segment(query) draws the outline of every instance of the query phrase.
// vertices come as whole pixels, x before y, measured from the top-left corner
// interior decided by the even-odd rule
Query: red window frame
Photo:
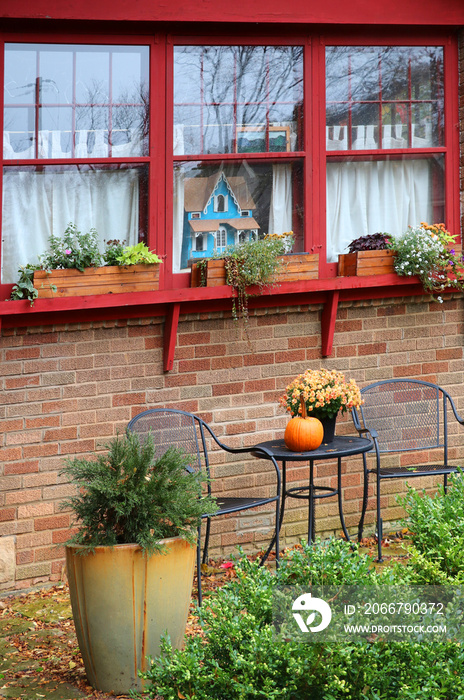
[[[148,166],[148,176],[147,193],[142,193],[140,204],[141,210],[148,210],[147,221],[147,230],[142,236],[151,248],[155,249],[160,256],[164,255],[164,236],[158,236],[162,224],[155,220],[154,213],[163,214],[163,207],[156,207],[157,192],[156,185],[161,171],[159,162],[161,149],[164,156],[164,138],[159,140],[164,127],[163,110],[154,110],[150,99],[148,146],[148,154],[143,156],[117,156],[76,158],[73,150],[73,158],[39,158],[37,148],[38,139],[36,138],[35,158],[21,159],[5,159],[3,153],[3,147],[0,153],[0,160],[2,176],[0,180],[0,196],[3,192],[3,167],[14,166],[35,167],[77,165],[114,165],[123,164]],[[149,46],[149,95],[159,94],[164,88],[164,71],[152,70],[154,65],[164,64],[164,48],[156,35],[130,35],[110,34],[98,36],[67,34],[29,34],[4,34],[0,41],[0,73],[2,81],[1,92],[0,131],[3,132],[4,109],[3,100],[3,88],[5,45],[10,43],[37,45],[53,44],[57,46],[79,45],[92,46]],[[0,284],[0,293],[6,298],[11,292],[12,284]]]
[[[43,159],[5,162],[1,152],[1,165],[59,165],[89,163],[146,163],[149,167],[148,210],[148,245],[166,258],[161,270],[160,290],[189,287],[189,275],[185,273],[173,274],[170,262],[172,258],[173,184],[173,168],[176,161],[199,160],[198,155],[173,156],[173,49],[175,45],[300,45],[304,47],[304,83],[303,134],[300,140],[301,150],[289,153],[246,154],[246,159],[267,162],[289,162],[300,158],[303,164],[304,194],[304,231],[305,251],[320,253],[320,278],[336,277],[336,264],[325,262],[326,205],[325,186],[325,162],[332,159],[400,158],[415,156],[417,149],[392,149],[364,151],[325,152],[325,47],[331,45],[439,45],[444,47],[444,91],[445,113],[443,146],[418,150],[423,154],[442,154],[445,161],[445,225],[455,234],[460,233],[459,200],[459,133],[455,126],[458,122],[458,67],[457,40],[449,31],[411,30],[403,33],[390,29],[377,29],[370,27],[356,33],[328,28],[325,33],[311,32],[311,36],[291,27],[278,29],[275,33],[263,32],[247,36],[225,27],[223,35],[201,33],[195,36],[172,35],[166,33],[84,35],[44,33],[40,34],[8,33],[1,37],[0,74],[4,73],[4,43],[36,43],[107,45],[148,45],[150,49],[150,127],[148,156],[128,158]],[[244,154],[202,154],[201,160],[212,162],[235,160]],[[5,299],[10,293],[11,285],[1,285],[0,291]],[[0,111],[0,127],[3,132],[3,102]]]
[[[196,36],[176,35],[169,37],[167,55],[167,79],[166,124],[170,126],[166,141],[166,174],[167,190],[166,194],[167,232],[166,248],[167,258],[172,260],[173,252],[173,176],[175,163],[201,161],[212,165],[224,162],[237,162],[245,160],[267,164],[301,161],[303,173],[303,205],[306,219],[308,206],[310,201],[307,195],[308,165],[304,126],[303,133],[298,135],[300,150],[285,152],[239,153],[235,147],[232,153],[213,154],[174,155],[172,127],[174,123],[174,46],[300,46],[304,47],[303,70],[303,85],[307,74],[308,48],[310,43],[307,37],[290,30],[289,35],[270,34],[259,32],[253,35],[242,34],[233,36],[226,30],[223,35],[204,34]],[[166,268],[166,275],[168,288],[185,287],[190,286],[190,274],[185,272],[173,273],[171,268]],[[306,90],[304,90],[303,125],[305,121]],[[303,230],[304,249],[308,250],[305,230]]]
[[[447,31],[440,32],[428,30],[410,29],[405,32],[372,28],[368,31],[332,33],[328,32],[318,38],[321,49],[321,62],[325,62],[325,50],[327,46],[443,46],[444,106],[444,120],[443,145],[437,147],[372,149],[361,150],[327,151],[325,136],[325,102],[319,105],[319,122],[324,131],[320,135],[318,155],[323,168],[327,162],[396,159],[426,157],[431,155],[444,156],[444,198],[445,224],[450,231],[460,239],[459,168],[459,132],[455,127],[458,123],[458,88],[459,84],[458,61],[458,51],[456,39]],[[337,263],[327,263],[324,254],[320,262],[320,274],[324,277],[337,276]],[[317,77],[320,94],[325,94],[325,68],[324,63]],[[326,201],[325,187],[322,196],[325,211]]]

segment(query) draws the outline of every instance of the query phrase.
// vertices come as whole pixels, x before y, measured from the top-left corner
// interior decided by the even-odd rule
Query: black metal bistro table
[[[342,458],[365,453],[373,449],[373,443],[370,439],[352,436],[335,436],[333,441],[322,445],[314,451],[294,452],[287,448],[283,439],[267,441],[260,443],[255,447],[264,447],[272,454],[276,461],[282,463],[282,499],[279,523],[279,531],[282,524],[284,514],[286,497],[308,500],[308,543],[314,541],[315,537],[314,512],[316,499],[338,496],[339,514],[342,528],[346,538],[350,539],[344,521],[342,505],[341,474],[341,464]],[[337,459],[337,488],[314,485],[314,463],[318,461]],[[302,462],[309,461],[309,481],[308,486],[287,488],[286,483],[286,462]],[[324,493],[316,493],[320,490]]]

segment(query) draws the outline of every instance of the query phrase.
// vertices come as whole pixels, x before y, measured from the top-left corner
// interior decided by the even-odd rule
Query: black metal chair
[[[368,481],[370,472],[376,476],[377,489],[376,498],[378,555],[378,561],[382,561],[382,529],[380,486],[382,480],[399,478],[408,479],[422,476],[443,475],[445,493],[447,486],[447,475],[457,471],[456,467],[448,465],[448,407],[450,406],[455,418],[460,424],[464,424],[464,420],[460,417],[448,392],[437,385],[425,381],[410,379],[395,379],[377,382],[361,389],[364,404],[357,410],[353,408],[352,415],[355,427],[360,434],[370,433],[375,447],[375,468],[367,470],[367,455],[363,455],[364,483],[362,515],[358,527],[358,541],[362,539],[365,514],[368,500]],[[433,464],[412,464],[391,466],[385,465],[385,454],[434,449],[439,450],[437,459],[435,451],[433,458],[437,462]]]
[[[201,558],[201,524],[198,532],[197,557],[198,601],[202,604],[201,577],[201,564],[207,561],[211,522],[211,518],[253,508],[275,502],[275,544],[277,566],[279,561],[279,527],[281,492],[281,477],[278,465],[270,453],[262,448],[234,448],[226,446],[218,439],[209,425],[196,415],[175,409],[160,408],[147,410],[133,418],[127,426],[127,430],[135,432],[142,438],[152,434],[156,450],[155,459],[160,458],[172,445],[179,448],[192,457],[191,471],[204,470],[207,479],[206,486],[208,494],[216,498],[218,509],[214,514],[202,516],[207,520],[203,556]],[[220,449],[232,454],[249,453],[256,457],[260,454],[273,464],[275,472],[275,495],[271,485],[267,487],[272,495],[225,497],[216,495],[211,485],[220,480],[211,479],[211,469],[207,443],[211,437],[211,446],[217,445]],[[274,537],[269,547],[261,559],[261,564],[265,562],[272,548]],[[238,473],[234,464],[234,474]]]

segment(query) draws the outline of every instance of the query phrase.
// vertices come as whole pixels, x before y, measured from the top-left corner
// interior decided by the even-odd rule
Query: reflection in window
[[[4,159],[129,157],[148,155],[148,47],[112,46],[7,44],[5,50],[4,123]]]
[[[176,163],[174,171],[174,272],[185,269],[196,259],[211,256],[215,251],[243,240],[257,239],[269,232],[280,233],[293,230],[296,238],[295,250],[303,250],[302,236],[303,232],[302,222],[303,204],[301,162],[272,164],[241,161],[234,163],[227,162],[219,166],[199,161]],[[215,199],[222,196],[228,203],[227,212],[218,211],[215,206]],[[200,252],[197,248],[196,241],[199,234],[204,235],[204,247]],[[200,213],[200,219],[193,216]]]
[[[303,47],[217,46],[200,47],[194,46],[179,46],[174,49],[174,155],[213,153],[294,151],[300,148],[299,139],[302,126],[303,76]]]
[[[444,140],[443,47],[371,46],[332,46],[326,48],[326,92],[327,204],[327,261],[336,261],[338,254],[344,252],[351,241],[363,235],[381,232],[399,235],[410,225],[418,225],[422,221],[444,221],[444,162],[440,153],[433,156],[426,152],[418,157],[420,149],[443,146]],[[351,160],[350,154],[342,158],[343,151],[369,150],[374,152],[369,159]],[[401,154],[386,156],[391,149],[402,150]]]
[[[439,146],[443,144],[443,47],[362,47],[332,46],[326,48],[326,98],[327,150],[393,149],[417,148]]]

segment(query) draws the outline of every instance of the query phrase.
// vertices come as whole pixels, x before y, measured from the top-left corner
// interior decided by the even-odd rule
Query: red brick
[[[377,310],[377,314],[379,317],[384,316],[391,316],[406,315],[406,306],[402,304],[396,304],[380,307]]]
[[[57,530],[52,533],[52,540],[53,544],[60,544],[65,542],[69,539],[75,534],[77,533],[78,529],[76,528],[67,528],[63,530]]]
[[[13,521],[15,520],[16,514],[16,509],[14,508],[7,508],[3,509],[0,509],[0,522]]]
[[[59,447],[57,443],[48,443],[50,444],[43,445],[43,444],[27,446],[25,445],[23,449],[23,456],[26,458],[31,458],[44,457],[56,455],[59,453]]]
[[[163,338],[159,337],[154,337],[152,338],[145,338],[144,342],[144,346],[145,350],[151,350],[155,349],[162,348],[164,344]]]
[[[264,391],[268,391],[271,389],[275,389],[275,379],[271,378],[265,378],[267,379],[247,381],[244,384],[244,390],[246,393],[250,393]]]
[[[41,329],[40,333],[32,335],[25,335],[23,339],[23,345],[43,345],[47,344],[56,343],[59,341],[59,334],[44,326]]]
[[[68,440],[72,440],[77,438],[77,427],[67,427],[65,428],[60,428],[48,430],[44,432],[43,440],[47,442],[53,441]]]
[[[4,462],[11,461],[16,461],[21,459],[23,455],[22,454],[22,447],[11,447],[9,448],[0,448],[0,461]]]
[[[244,422],[242,423],[234,423],[226,425],[226,435],[235,435],[245,433],[256,432],[256,422]]]
[[[0,426],[1,432],[4,434],[11,431],[16,431],[24,429],[24,422],[22,418],[15,418],[17,419],[5,420],[1,421]]]
[[[212,386],[212,392],[213,396],[229,395],[234,394],[242,394],[244,390],[244,384],[241,382],[235,382],[237,383],[224,384],[220,383]]]
[[[45,548],[39,548],[35,550],[34,561],[38,562],[41,561],[48,561],[65,557],[65,547],[47,547]]]
[[[129,393],[123,394],[115,394],[112,399],[112,406],[116,407],[117,406],[131,405],[135,403],[141,404],[145,403],[146,399],[145,392],[133,393]]]
[[[40,379],[39,375],[28,375],[14,378],[5,378],[5,388],[6,390],[21,388],[35,386],[40,386]]]
[[[168,374],[165,378],[164,383],[166,388],[182,386],[197,386],[197,374]]]
[[[208,344],[210,343],[210,333],[197,332],[199,333],[180,333],[178,336],[178,343],[180,346],[185,345],[192,346]]]
[[[352,320],[338,321],[337,319],[335,326],[335,333],[361,331],[363,327],[363,322],[360,320],[350,319]]]
[[[305,349],[294,349],[283,352],[275,352],[275,360],[276,364],[301,361],[305,360],[306,354]]]
[[[294,337],[288,338],[288,348],[290,349],[301,348],[305,348],[317,345],[317,338],[314,336],[305,336],[301,337]]]
[[[55,427],[59,426],[60,422],[60,416],[42,416],[38,418],[26,418],[26,429],[36,428],[43,427]]]
[[[186,373],[201,371],[207,371],[211,369],[211,358],[198,358],[200,359],[186,360],[179,360],[179,372]]]
[[[373,355],[383,355],[387,352],[387,347],[386,343],[375,343],[369,344],[358,345],[358,356]]]
[[[251,354],[245,355],[244,360],[244,366],[265,365],[270,365],[274,364],[274,357],[275,359],[274,353],[261,353],[257,354]]]
[[[282,325],[286,324],[288,319],[286,314],[268,314],[270,315],[260,316],[257,319],[257,326],[269,326]]]
[[[195,346],[195,357],[215,357],[219,356],[221,357],[225,355],[227,351],[227,346],[224,344],[218,344],[214,345],[210,344],[208,345],[199,345]]]
[[[25,462],[18,462],[6,464],[4,468],[4,475],[13,474],[20,474],[37,473],[39,470],[39,461],[27,461]]]
[[[393,368],[393,377],[397,378],[417,376],[421,375],[422,370],[422,366],[419,364],[411,365],[406,365],[398,366]]]
[[[462,359],[463,355],[463,351],[462,347],[455,347],[457,348],[437,349],[436,354],[437,360]]]
[[[244,363],[243,356],[241,355],[231,355],[224,357],[218,357],[212,358],[211,365],[211,369],[215,370],[218,369],[231,369],[235,368],[242,367]]]
[[[70,516],[66,514],[61,514],[48,517],[40,518],[35,519],[34,524],[34,531],[49,530],[55,530],[67,527],[69,527],[70,521]]]
[[[36,347],[27,347],[25,348],[21,348],[6,350],[5,355],[6,361],[12,360],[27,359],[32,359],[40,357],[40,348]]]
[[[423,363],[422,368],[422,372],[425,374],[436,374],[441,372],[446,374],[449,370],[449,366],[448,362],[442,361],[444,362],[437,362]]]
[[[24,564],[28,564],[34,561],[34,552],[31,550],[25,550],[18,552],[16,555],[16,563],[18,566]]]

